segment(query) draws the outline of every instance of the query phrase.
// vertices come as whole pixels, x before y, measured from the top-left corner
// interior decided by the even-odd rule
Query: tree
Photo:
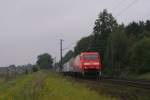
[[[145,30],[150,31],[150,20],[147,20],[145,24]]]
[[[144,22],[143,21],[139,21],[139,23],[133,21],[133,22],[130,23],[130,24],[125,27],[125,31],[129,39],[130,38],[136,38],[134,39],[139,38],[144,34],[142,34],[144,30]]]
[[[95,21],[95,25],[93,29],[94,38],[93,39],[92,47],[91,47],[93,51],[98,51],[102,56],[103,57],[104,57],[105,49],[106,51],[107,40],[109,36],[109,34],[115,30],[118,26],[118,25],[115,19],[110,12],[109,14],[105,8],[103,11],[103,12],[100,13],[97,20]]]
[[[80,52],[86,51],[90,51],[91,48],[90,47],[93,36],[91,35],[86,37],[85,37],[79,40],[74,49],[74,56],[78,55]]]
[[[127,47],[128,49],[127,42],[128,40],[126,34],[124,32],[124,28],[121,27],[119,28],[111,34],[110,35],[108,40],[106,53],[105,58],[105,62],[107,66],[106,70],[108,71],[109,69],[109,74],[113,74],[117,75],[122,73],[120,72],[123,72],[126,66],[127,56]]]
[[[71,50],[69,50],[63,58],[62,60],[62,64],[63,64],[70,60],[73,56],[74,52]]]
[[[150,39],[149,37],[145,37],[139,41],[133,45],[133,46],[130,50],[130,62],[132,66],[131,67],[131,71],[136,73],[140,73],[141,75],[141,73],[150,72],[150,50],[149,52],[150,48]]]
[[[53,63],[53,59],[52,59],[51,55],[47,54],[49,53],[45,53],[40,55],[37,57],[37,62],[36,63],[39,67],[43,69],[44,68],[51,68]]]

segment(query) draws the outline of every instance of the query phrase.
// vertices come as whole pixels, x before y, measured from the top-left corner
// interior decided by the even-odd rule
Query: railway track
[[[103,82],[107,81],[105,82],[110,82],[114,84],[121,85],[130,86],[140,88],[149,89],[150,91],[150,81],[144,80],[134,80],[120,79],[106,78],[102,78],[104,79],[97,81],[99,82],[103,81]]]
[[[102,78],[101,80],[97,80],[93,78],[85,78],[75,77],[71,77],[71,81],[72,79],[74,80],[78,83],[80,84],[80,83],[84,84],[89,88],[96,91],[101,94],[107,94],[111,96],[116,97],[120,100],[150,100],[150,81],[142,80],[130,80],[122,79],[106,78]]]
[[[127,86],[135,87],[139,88],[148,89],[150,90],[150,81],[146,80],[134,80],[120,79],[110,78],[106,77],[102,78],[99,80],[92,78],[86,78],[74,77],[74,79],[76,79],[80,81],[83,81],[81,80],[91,82],[97,83],[96,84],[104,82],[102,83],[110,83],[114,85],[118,85]]]

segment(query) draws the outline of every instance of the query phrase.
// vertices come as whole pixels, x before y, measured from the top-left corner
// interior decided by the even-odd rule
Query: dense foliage
[[[122,70],[124,70],[126,66],[127,60],[127,38],[124,32],[122,27],[120,28],[117,29],[117,30],[110,34],[110,37],[109,35],[107,46],[105,55],[104,60],[105,68],[106,66],[105,70],[109,72],[109,74],[113,74],[116,73],[116,75],[121,74]]]
[[[63,58],[62,60],[62,64],[66,63],[67,61],[71,59],[74,53],[72,52],[74,51],[69,50]]]
[[[130,61],[132,61],[131,64],[132,66],[131,71],[133,71],[137,73],[141,73],[150,72],[150,38],[145,37],[139,41],[133,45],[133,46],[130,51]]]
[[[80,52],[85,51],[89,51],[92,49],[90,48],[92,40],[94,36],[90,35],[92,36],[89,36],[85,37],[78,41],[78,42],[74,49],[74,54],[75,52],[74,56],[78,55]]]

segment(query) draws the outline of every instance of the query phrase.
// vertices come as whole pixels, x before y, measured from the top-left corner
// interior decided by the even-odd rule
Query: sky
[[[105,9],[106,9],[117,19],[118,23],[123,23],[127,24],[132,21],[136,21],[150,19],[150,0],[0,0],[0,66],[2,67],[10,65],[10,64],[21,65],[30,63],[33,64],[36,62],[38,55],[44,53],[48,53],[57,58],[57,62],[59,60],[60,52],[60,39],[63,39],[63,48],[69,48],[62,52],[65,54],[69,49],[73,49],[74,45],[79,39],[92,33],[93,26],[95,21],[98,17],[98,14]]]

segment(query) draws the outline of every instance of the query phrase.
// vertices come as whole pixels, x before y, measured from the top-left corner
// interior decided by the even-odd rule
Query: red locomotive
[[[66,63],[63,65],[63,67],[62,71],[65,73],[75,73],[82,74],[83,76],[87,74],[92,73],[97,76],[100,76],[101,75],[101,71],[102,67],[101,59],[100,55],[96,52],[81,52],[80,55],[76,56],[77,57],[72,58]]]

